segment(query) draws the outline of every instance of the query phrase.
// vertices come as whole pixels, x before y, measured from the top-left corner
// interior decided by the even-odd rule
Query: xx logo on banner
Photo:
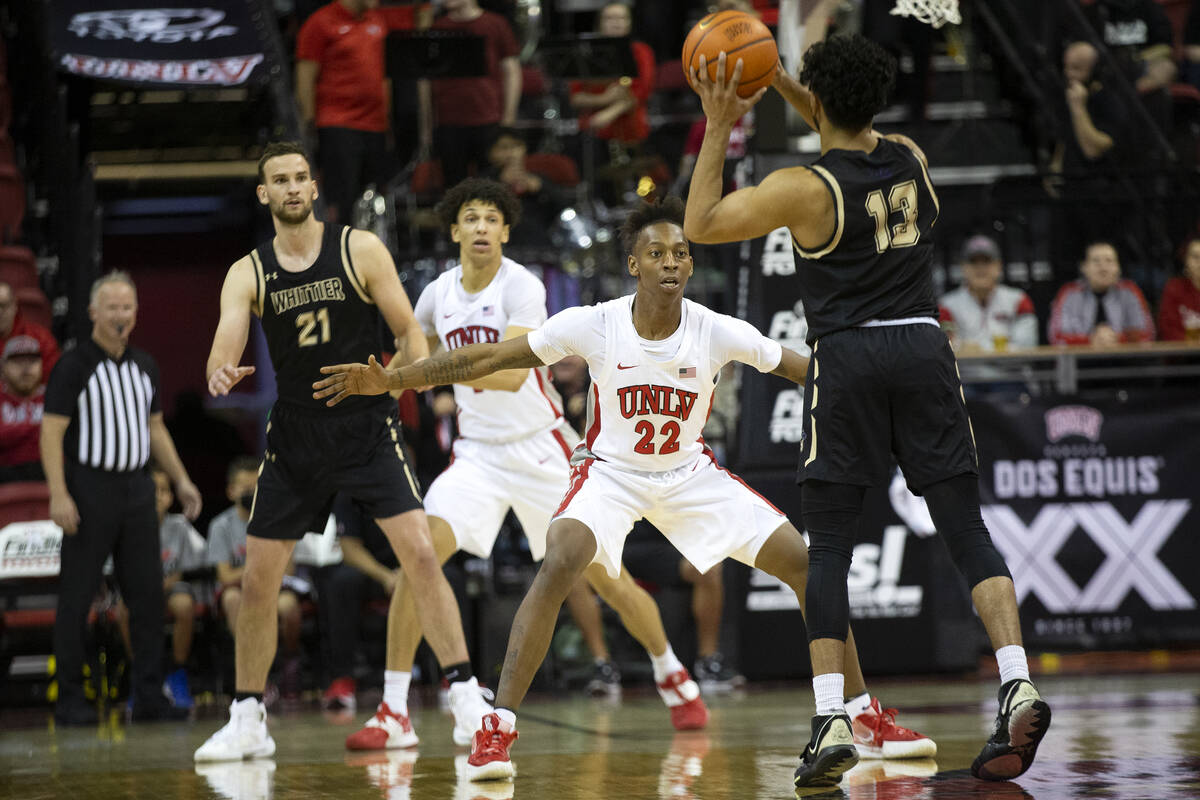
[[[1188,500],[1148,500],[1130,524],[1108,502],[1043,505],[1028,527],[1008,505],[983,506],[984,519],[1013,574],[1018,603],[1032,592],[1051,613],[1090,612],[1115,612],[1131,589],[1137,591],[1150,607],[1157,610],[1195,609],[1197,602],[1162,563],[1156,554],[1191,508]],[[1077,528],[1082,529],[1103,552],[1106,560],[1081,589],[1055,558]]]

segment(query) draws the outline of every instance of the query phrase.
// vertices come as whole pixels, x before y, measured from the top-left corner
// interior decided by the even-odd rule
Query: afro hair
[[[805,55],[799,81],[810,89],[819,99],[829,120],[838,128],[849,131],[858,131],[870,125],[873,117],[885,108],[895,81],[896,65],[894,58],[879,45],[858,34],[835,36],[813,45]]]
[[[627,217],[621,228],[620,235],[622,244],[627,254],[632,254],[639,235],[645,228],[658,222],[671,222],[683,228],[685,204],[679,197],[669,196],[655,202],[644,202]]]
[[[475,199],[494,206],[500,210],[505,224],[512,227],[519,223],[521,212],[521,205],[510,189],[502,183],[493,180],[481,178],[467,178],[449,189],[436,206],[434,210],[447,229],[457,223],[458,214],[463,205]]]

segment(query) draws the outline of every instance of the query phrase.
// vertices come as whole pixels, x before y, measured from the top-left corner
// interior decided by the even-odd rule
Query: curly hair
[[[671,222],[683,228],[685,205],[679,197],[668,196],[654,202],[644,202],[625,219],[620,231],[621,242],[627,254],[632,254],[639,235],[645,228],[658,222]]]
[[[265,165],[270,159],[281,156],[295,154],[302,156],[311,167],[312,160],[304,146],[300,142],[290,141],[270,142],[263,150],[258,163],[258,178],[260,184],[266,184]]]
[[[849,131],[858,131],[870,125],[873,117],[885,108],[895,81],[896,67],[895,59],[877,44],[857,34],[835,36],[813,45],[805,55],[799,81],[806,86],[820,99],[826,115],[836,127]]]
[[[510,189],[504,184],[490,179],[478,178],[467,178],[449,189],[435,207],[435,212],[447,229],[457,223],[458,214],[463,205],[475,199],[494,206],[501,211],[505,225],[514,226],[520,221],[521,211],[520,203]]]

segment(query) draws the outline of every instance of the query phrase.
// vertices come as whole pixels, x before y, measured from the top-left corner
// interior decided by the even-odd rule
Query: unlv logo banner
[[[197,5],[181,5],[168,0],[112,0],[111,8],[96,0],[52,0],[53,44],[59,69],[81,76],[117,82],[165,86],[231,86],[245,83],[265,59],[259,28],[265,24],[258,0],[218,0]]]
[[[1136,396],[1131,392],[1127,402],[1109,399],[1088,403],[1037,398],[1024,403],[973,403],[970,410],[978,443],[984,518],[1014,577],[1026,640],[1044,646],[1120,647],[1195,640],[1200,634],[1200,538],[1196,537],[1200,500],[1195,462],[1200,442],[1200,413],[1193,397]]]

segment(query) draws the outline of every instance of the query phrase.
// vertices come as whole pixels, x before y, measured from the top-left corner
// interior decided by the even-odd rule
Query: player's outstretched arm
[[[207,363],[206,376],[209,391],[212,396],[227,395],[231,388],[244,377],[254,372],[254,366],[237,367],[247,343],[251,316],[257,304],[258,286],[253,264],[249,257],[244,257],[231,266],[222,288],[220,302],[220,316]]]
[[[366,364],[342,364],[322,367],[321,372],[329,377],[313,383],[314,399],[326,399],[326,405],[333,406],[350,395],[373,395],[391,391],[430,385],[441,385],[471,381],[504,369],[525,369],[541,366],[543,362],[529,347],[527,334],[518,338],[505,340],[495,344],[476,344],[441,353],[420,363],[391,370],[384,369],[372,356]]]
[[[770,374],[777,375],[800,385],[805,384],[810,359],[784,346],[782,350],[782,357],[780,363]]]

